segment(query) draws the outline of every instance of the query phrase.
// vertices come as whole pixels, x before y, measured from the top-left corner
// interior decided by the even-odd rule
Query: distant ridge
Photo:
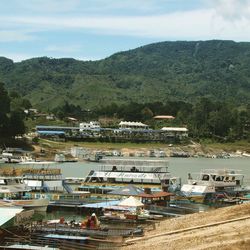
[[[192,103],[196,101],[197,97],[204,96],[220,101],[226,101],[238,105],[245,105],[249,103],[250,97],[250,43],[218,40],[209,41],[189,41],[163,42],[151,44],[128,51],[117,53],[105,59],[96,61],[81,61],[69,58],[53,59],[45,57],[35,58],[16,63],[9,59],[0,56],[0,80],[6,84],[7,89],[17,91],[30,100],[35,107],[47,110],[62,105],[65,101],[86,108],[93,108],[103,106],[112,102],[121,103],[127,103],[132,101],[141,103],[158,101],[165,102],[171,100],[180,100]]]

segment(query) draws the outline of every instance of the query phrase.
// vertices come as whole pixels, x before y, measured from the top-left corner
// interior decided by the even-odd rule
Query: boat
[[[143,228],[139,227],[134,227],[130,228],[124,227],[123,228],[111,227],[108,225],[103,225],[98,220],[98,225],[90,226],[90,227],[86,225],[89,220],[91,225],[91,218],[96,214],[92,214],[92,216],[85,220],[81,222],[76,222],[78,221],[73,220],[69,222],[65,221],[63,217],[57,220],[47,221],[41,224],[37,224],[33,229],[36,234],[43,235],[43,234],[62,235],[68,236],[69,235],[73,236],[94,237],[105,238],[109,236],[121,236],[125,237],[132,236],[143,236],[144,232]]]
[[[29,151],[24,151],[23,149],[19,148],[7,148],[2,152],[1,157],[3,162],[6,163],[23,163],[27,162],[34,161],[32,157],[31,158],[28,152]]]
[[[25,183],[24,184],[23,178],[19,177],[7,176],[1,176],[0,179],[0,206],[14,206],[21,207],[25,209],[32,209],[36,211],[43,212],[47,210],[47,207],[50,201],[46,198],[42,197],[39,199],[32,199],[28,196],[26,195],[30,190]]]
[[[142,159],[120,158],[108,158],[99,160],[100,169],[96,170],[91,170],[78,190],[84,191],[88,191],[92,193],[106,194],[111,191],[117,188],[130,184],[143,188],[150,188],[154,191],[158,191],[162,190],[169,191],[173,191],[179,188],[179,178],[171,177],[170,173],[168,170],[168,161],[161,159]]]
[[[57,162],[61,163],[66,161],[65,155],[62,153],[57,153],[59,154],[55,154],[54,161]]]
[[[188,183],[181,186],[181,194],[188,199],[193,201],[202,203],[208,201],[222,199],[228,199],[230,195],[234,196],[239,195],[239,193],[242,189],[243,180],[244,176],[240,173],[240,170],[230,169],[205,169],[198,173],[194,179],[190,173],[188,176]]]
[[[89,155],[85,158],[84,159],[85,161],[92,162],[99,162],[103,157],[103,153],[98,151],[94,153]]]
[[[65,185],[64,178],[61,172],[61,169],[57,168],[53,168],[47,167],[43,165],[43,167],[35,168],[36,167],[28,168],[24,168],[22,174],[25,184],[34,192],[41,192],[45,193],[54,192],[60,193],[65,192],[65,191],[69,193],[73,191],[72,190],[68,185]]]

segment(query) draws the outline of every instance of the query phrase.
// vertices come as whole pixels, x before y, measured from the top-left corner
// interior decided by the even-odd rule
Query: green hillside
[[[35,58],[16,63],[6,58],[0,57],[0,82],[4,82],[8,90],[14,90],[30,100],[34,107],[49,110],[62,105],[66,101],[71,104],[78,105],[82,108],[96,108],[115,102],[119,104],[132,102],[142,103],[159,101],[163,102],[180,100],[187,102],[194,103],[199,96],[208,97],[214,100],[227,101],[235,105],[245,105],[249,103],[250,97],[250,43],[238,43],[231,41],[212,40],[208,41],[184,42],[186,41],[154,43],[132,50],[115,54],[103,60],[95,61],[81,61],[70,59]]]

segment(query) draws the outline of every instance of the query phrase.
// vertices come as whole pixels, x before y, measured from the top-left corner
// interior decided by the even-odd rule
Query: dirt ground
[[[230,207],[217,209],[212,211],[199,213],[162,221],[157,225],[155,230],[146,232],[145,236],[136,241],[132,244],[122,247],[123,250],[139,250],[143,249],[162,250],[166,249],[171,250],[183,250],[181,249],[190,250],[207,250],[214,249],[227,250],[232,249],[241,250],[250,249],[250,203],[244,203],[246,204],[237,205]],[[242,217],[249,217],[245,219],[226,223],[218,225],[194,229],[184,232],[179,232],[167,235],[162,234],[172,231],[203,225],[241,218]]]

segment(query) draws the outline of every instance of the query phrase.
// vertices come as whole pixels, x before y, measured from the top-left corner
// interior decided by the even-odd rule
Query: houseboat
[[[132,184],[138,187],[145,188],[150,188],[154,191],[164,190],[165,191],[173,191],[179,188],[180,182],[179,178],[171,177],[171,176],[168,170],[168,161],[161,159],[152,159],[148,160],[142,159],[120,158],[110,158],[105,159],[100,159],[100,170],[91,170],[78,190],[84,191],[88,191],[92,193],[106,194],[111,191],[115,189],[128,184]]]
[[[41,197],[40,199],[32,199],[27,196],[27,194],[30,190],[30,188],[24,183],[23,178],[19,177],[7,176],[1,176],[0,179],[0,206],[16,206],[21,207],[25,209],[32,209],[36,211],[42,212],[47,210],[47,207],[49,203],[49,200],[45,198]]]
[[[241,190],[242,185],[244,176],[240,172],[239,170],[229,169],[207,169],[203,170],[194,177],[190,173],[188,176],[188,184],[184,184],[181,188],[181,192],[184,196],[190,200],[198,202],[203,202],[218,198],[227,198],[231,195],[234,196],[238,195]]]
[[[29,191],[25,194],[29,199],[33,199],[46,198],[50,200],[69,199],[74,198],[72,199],[77,199],[86,196],[86,191],[85,193],[81,192],[74,192],[70,185],[66,184],[65,179],[62,174],[60,168],[50,167],[50,164],[42,164],[41,162],[33,163],[31,167],[6,168],[0,170],[0,176],[7,176],[10,178],[20,178],[25,186]]]

